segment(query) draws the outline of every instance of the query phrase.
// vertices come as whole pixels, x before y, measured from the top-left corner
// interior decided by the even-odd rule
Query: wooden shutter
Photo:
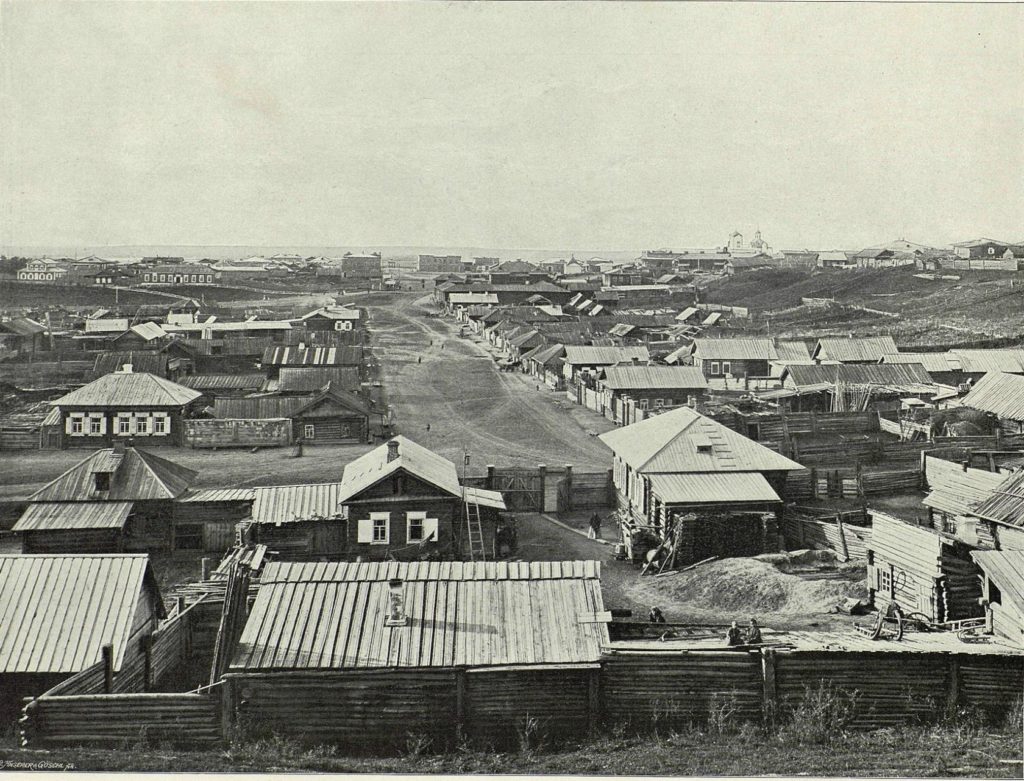
[[[423,522],[424,540],[429,540],[434,542],[438,542],[438,518],[425,518]]]
[[[358,520],[357,537],[357,542],[367,544],[373,542],[373,520],[369,518]]]

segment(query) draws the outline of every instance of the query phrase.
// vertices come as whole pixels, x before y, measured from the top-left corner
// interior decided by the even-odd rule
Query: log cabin
[[[597,561],[558,562],[268,563],[261,576],[259,591],[224,679],[225,717],[230,724],[242,719],[303,742],[403,748],[409,735],[422,736],[438,746],[453,745],[459,732],[471,740],[506,746],[531,723],[550,739],[581,737],[597,718],[599,661],[608,634]]]
[[[1024,647],[1024,551],[1020,550],[1002,551],[975,551],[970,554],[981,570],[983,600],[986,607],[992,633],[1019,647]]]

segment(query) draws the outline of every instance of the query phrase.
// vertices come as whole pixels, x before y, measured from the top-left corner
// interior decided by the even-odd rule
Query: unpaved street
[[[564,394],[537,387],[524,374],[499,372],[492,358],[481,346],[468,339],[459,338],[451,321],[427,316],[433,307],[423,294],[401,294],[368,308],[373,349],[382,365],[382,376],[394,420],[395,430],[461,464],[463,451],[471,453],[470,473],[480,473],[487,463],[501,466],[572,465],[583,471],[600,471],[611,467],[611,453],[595,436],[615,427],[610,421],[565,399]]]

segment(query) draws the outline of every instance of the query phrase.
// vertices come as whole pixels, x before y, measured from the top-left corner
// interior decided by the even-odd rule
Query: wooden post
[[[201,580],[205,581],[209,579],[210,569],[210,557],[203,557],[201,560]]]
[[[607,469],[606,484],[607,488],[608,504],[614,508],[617,508],[617,500],[616,491],[614,483],[614,469]]]
[[[841,552],[844,562],[849,561],[849,553],[847,543],[845,537],[845,531],[841,511],[836,516]]]
[[[763,693],[762,709],[764,726],[771,726],[774,722],[778,709],[778,696],[776,678],[776,651],[772,649],[761,649]]]
[[[113,647],[111,644],[105,644],[101,649],[104,672],[104,693],[111,693],[113,689],[114,679],[114,675],[113,666],[114,662]]]
[[[185,611],[186,607],[186,602],[185,597],[181,596],[177,596],[175,601],[176,605],[176,614],[181,615]]]
[[[233,677],[227,676],[222,679],[223,683],[221,689],[221,737],[226,743],[232,739],[232,734],[236,721],[236,704],[235,700],[236,690],[236,682]]]
[[[143,691],[150,691],[154,686],[152,663],[152,650],[154,642],[154,635],[150,633],[141,637],[140,644],[144,659],[144,672]]]
[[[600,667],[589,670],[587,679],[588,691],[588,707],[587,711],[588,719],[588,734],[591,738],[596,735],[600,723],[601,713],[600,675],[601,671]]]
[[[539,486],[539,511],[544,513],[547,509],[546,504],[546,477],[547,469],[545,464],[538,464]]]
[[[565,466],[566,473],[565,480],[566,504],[566,511],[573,511],[573,465],[567,463]]]
[[[814,466],[811,469],[811,492],[812,498],[817,498],[817,470]]]
[[[488,464],[486,468],[487,470],[486,481],[485,485],[487,490],[494,490],[495,474],[496,467],[492,464]]]

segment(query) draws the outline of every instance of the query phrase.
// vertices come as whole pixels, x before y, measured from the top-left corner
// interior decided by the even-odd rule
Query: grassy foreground
[[[647,736],[608,734],[586,743],[549,750],[542,745],[523,745],[517,750],[500,753],[461,748],[444,754],[430,754],[422,742],[411,738],[406,751],[398,756],[378,758],[346,756],[329,746],[307,748],[280,738],[238,744],[222,750],[180,751],[168,747],[135,745],[116,750],[74,749],[25,751],[0,748],[0,768],[96,771],[409,773],[422,774],[716,775],[743,776],[769,774],[827,776],[951,777],[1021,778],[1022,734],[1011,725],[998,731],[969,726],[936,726],[830,734],[811,729],[809,734],[786,727],[770,735],[749,726],[727,731],[706,729]]]

